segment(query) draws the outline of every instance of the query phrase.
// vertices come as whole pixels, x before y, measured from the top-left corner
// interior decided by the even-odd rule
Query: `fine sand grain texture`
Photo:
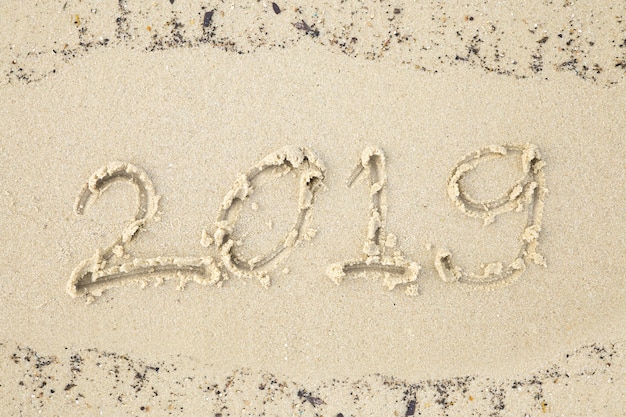
[[[108,415],[305,416],[621,416],[626,406],[626,116],[626,9],[621,1],[536,2],[520,6],[484,1],[461,4],[410,2],[262,2],[130,1],[2,2],[0,11],[0,414],[62,416]]]

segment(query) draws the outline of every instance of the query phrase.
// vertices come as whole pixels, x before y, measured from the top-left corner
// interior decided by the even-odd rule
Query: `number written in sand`
[[[516,257],[508,263],[492,262],[482,264],[480,273],[469,272],[454,263],[450,252],[444,248],[438,251],[435,260],[435,268],[442,279],[446,282],[459,282],[483,285],[501,284],[518,277],[524,270],[528,261],[545,266],[545,261],[542,255],[537,252],[538,241],[543,213],[544,200],[547,193],[543,171],[545,164],[536,146],[531,144],[518,145],[490,146],[469,154],[454,166],[448,181],[447,193],[458,209],[467,216],[483,220],[485,226],[492,224],[498,215],[513,211],[527,212],[526,224],[519,237],[520,248]],[[519,155],[522,177],[500,196],[488,201],[480,201],[473,198],[465,189],[463,182],[465,175],[482,163],[491,159],[500,158],[508,154]]]
[[[193,281],[203,285],[221,285],[230,273],[239,277],[257,277],[266,288],[270,284],[268,272],[260,270],[307,236],[307,226],[317,190],[323,181],[325,168],[316,156],[306,148],[287,147],[269,155],[245,174],[239,176],[232,188],[226,195],[220,207],[214,233],[212,238],[204,230],[201,242],[202,246],[215,246],[221,260],[219,265],[212,256],[198,258],[162,256],[154,258],[130,258],[126,250],[131,242],[157,211],[159,198],[150,179],[142,169],[129,163],[114,162],[97,170],[88,180],[76,201],[75,212],[80,215],[84,214],[85,207],[115,181],[127,181],[134,185],[138,195],[138,206],[136,214],[121,235],[107,248],[97,250],[94,255],[81,263],[72,273],[66,290],[74,297],[84,295],[90,300],[102,294],[104,290],[122,285],[136,283],[145,286],[151,282],[159,286],[165,279],[179,279],[179,289],[184,288],[187,282]],[[298,196],[298,212],[295,224],[282,241],[267,253],[245,261],[236,255],[233,248],[234,242],[231,236],[240,206],[253,191],[253,183],[261,175],[281,168],[283,174],[292,170],[300,172],[300,188]]]
[[[107,289],[131,283],[160,285],[165,279],[177,279],[181,290],[190,280],[203,285],[219,285],[230,276],[258,279],[264,287],[270,286],[270,273],[280,259],[287,256],[297,243],[313,236],[308,227],[316,195],[324,180],[326,168],[309,148],[287,147],[269,155],[244,174],[240,174],[222,201],[212,233],[204,229],[200,243],[205,247],[214,249],[214,256],[196,257],[179,257],[131,258],[127,251],[129,245],[157,212],[159,198],[150,179],[142,169],[129,163],[114,162],[97,170],[89,179],[76,200],[75,211],[80,215],[112,182],[123,181],[131,183],[137,191],[137,210],[131,221],[113,243],[79,264],[72,273],[67,288],[72,297],[86,296],[89,301]],[[444,281],[487,286],[508,282],[522,273],[530,261],[545,266],[544,258],[537,252],[544,202],[547,192],[543,170],[545,165],[536,145],[493,145],[469,154],[455,165],[448,180],[447,194],[463,215],[484,220],[484,227],[492,224],[498,215],[513,211],[526,212],[527,220],[519,238],[520,249],[512,261],[483,263],[479,273],[469,272],[454,262],[451,252],[443,248],[435,254],[434,269]],[[347,276],[380,278],[389,290],[404,284],[406,294],[415,295],[419,292],[416,283],[420,267],[417,263],[406,259],[396,246],[397,238],[386,230],[387,205],[386,194],[387,179],[385,154],[378,146],[364,149],[348,181],[349,188],[361,177],[367,178],[369,201],[369,220],[361,257],[330,265],[326,273],[339,285]],[[236,252],[233,230],[238,221],[240,210],[264,175],[283,175],[288,172],[299,173],[298,205],[295,222],[284,237],[265,253],[245,259]],[[519,155],[522,176],[503,194],[492,200],[480,201],[473,198],[464,185],[465,175],[485,161],[507,155]]]
[[[159,198],[150,179],[142,169],[129,163],[113,162],[99,169],[90,177],[76,200],[75,209],[76,214],[82,215],[89,203],[97,199],[108,186],[117,181],[126,181],[131,183],[137,191],[137,210],[132,220],[118,238],[108,248],[96,250],[93,256],[85,260],[72,272],[67,288],[69,294],[74,297],[84,295],[90,299],[95,296],[101,295],[104,290],[128,283],[138,283],[144,286],[152,279],[156,286],[169,278],[180,278],[180,288],[190,279],[202,284],[216,284],[220,279],[220,273],[212,258],[185,258],[173,257],[137,258],[129,259],[126,249],[131,242],[154,216],[157,212]]]
[[[269,155],[245,174],[240,175],[231,189],[226,195],[219,209],[213,240],[224,266],[229,272],[238,277],[257,278],[265,288],[270,286],[270,278],[267,266],[275,262],[277,258],[295,246],[302,238],[309,239],[312,234],[307,227],[310,221],[311,210],[314,203],[315,196],[324,178],[325,168],[319,159],[309,149],[289,147]],[[284,238],[265,254],[253,257],[247,260],[243,259],[235,253],[235,244],[236,240],[232,238],[232,232],[237,221],[240,209],[255,188],[255,180],[264,175],[273,175],[282,176],[291,171],[300,172],[297,215],[295,222]],[[205,246],[209,246],[208,236],[205,230],[203,234],[203,241]]]
[[[400,251],[396,248],[397,238],[392,233],[386,234],[386,225],[387,209],[386,190],[387,180],[385,155],[381,148],[375,147],[369,147],[364,150],[347,182],[348,187],[352,186],[363,173],[368,179],[369,209],[369,218],[366,240],[362,249],[362,258],[333,264],[328,267],[327,273],[335,283],[340,284],[344,278],[351,275],[365,277],[368,273],[376,277],[382,277],[384,284],[390,291],[400,284],[406,284],[405,292],[410,295],[416,295],[417,289],[416,282],[420,267],[417,263],[405,260]]]

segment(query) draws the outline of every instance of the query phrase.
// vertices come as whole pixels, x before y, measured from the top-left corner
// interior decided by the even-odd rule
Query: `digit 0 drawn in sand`
[[[104,290],[123,285],[138,283],[145,287],[151,280],[156,287],[168,279],[179,279],[178,289],[183,289],[190,280],[203,285],[221,285],[230,273],[238,277],[255,277],[266,287],[270,286],[269,266],[280,254],[285,254],[300,241],[312,237],[307,228],[315,196],[323,181],[325,169],[324,165],[309,149],[290,146],[269,155],[245,174],[241,174],[222,202],[212,238],[204,229],[200,244],[205,247],[216,246],[221,262],[217,263],[212,256],[198,257],[179,257],[161,256],[153,258],[130,258],[126,251],[129,244],[154,216],[157,211],[159,198],[150,179],[142,169],[130,163],[113,162],[99,169],[91,176],[76,200],[75,211],[78,215],[84,214],[85,207],[115,181],[127,181],[134,185],[138,195],[138,206],[136,214],[121,235],[108,247],[102,250],[98,249],[93,256],[83,261],[72,273],[66,288],[72,297],[85,296],[90,300],[102,294]],[[244,260],[234,252],[235,241],[231,237],[241,206],[254,189],[253,184],[258,177],[273,170],[280,176],[292,171],[300,172],[297,218],[292,228],[278,244],[265,254]]]
[[[382,149],[375,147],[368,147],[363,150],[361,156],[347,182],[350,188],[363,172],[368,178],[368,191],[370,198],[369,209],[370,215],[367,232],[367,239],[362,250],[364,256],[360,259],[355,259],[330,265],[327,271],[328,276],[337,284],[341,283],[346,276],[353,275],[364,277],[371,273],[378,277],[382,276],[384,285],[390,290],[401,284],[406,284],[406,295],[418,295],[418,289],[416,281],[421,267],[416,263],[405,260],[400,251],[396,249],[397,237],[391,233],[385,234],[387,207],[385,186],[387,181],[385,161],[385,155]]]
[[[448,181],[447,193],[459,210],[469,217],[483,219],[485,227],[493,223],[498,215],[512,211],[520,212],[527,208],[527,221],[520,237],[520,249],[516,257],[506,266],[500,261],[481,265],[483,273],[468,272],[453,263],[451,252],[445,249],[438,251],[435,260],[435,267],[441,278],[446,282],[459,282],[483,285],[498,284],[510,281],[521,274],[525,269],[527,261],[531,261],[539,265],[546,266],[544,257],[537,252],[538,240],[540,232],[544,203],[547,192],[543,170],[545,163],[542,159],[538,147],[532,144],[523,145],[493,145],[468,154],[453,169]],[[489,201],[478,201],[466,192],[463,185],[464,176],[484,161],[501,157],[508,154],[519,154],[523,176],[502,195]]]
[[[213,237],[213,242],[207,241],[208,233],[203,232],[203,240],[205,245],[214,244],[227,271],[238,277],[257,278],[265,288],[270,286],[270,280],[268,269],[269,264],[274,264],[278,256],[285,253],[303,239],[312,237],[307,228],[310,221],[311,209],[314,202],[316,193],[322,184],[326,168],[316,155],[310,149],[288,146],[277,152],[271,154],[266,157],[257,165],[244,174],[240,174],[231,189],[226,195],[220,207]],[[292,228],[286,234],[273,248],[264,254],[251,257],[248,261],[235,253],[236,239],[232,239],[232,233],[242,206],[255,189],[254,184],[260,176],[267,173],[272,174],[272,170],[275,175],[281,176],[293,171],[300,172],[297,216]]]
[[[93,256],[80,263],[72,273],[66,288],[72,297],[84,295],[90,300],[99,295],[105,290],[125,284],[136,283],[146,286],[151,279],[155,285],[160,285],[165,279],[180,279],[179,288],[183,288],[188,281],[192,280],[204,285],[218,283],[222,275],[211,257],[198,258],[159,257],[143,259],[137,258],[128,261],[129,256],[124,253],[129,244],[155,215],[157,211],[159,198],[149,177],[142,169],[132,164],[123,162],[113,162],[95,171],[84,186],[76,201],[75,214],[82,215],[89,203],[96,200],[114,181],[127,181],[134,185],[138,199],[138,208],[132,220],[117,239],[108,248],[96,250]]]

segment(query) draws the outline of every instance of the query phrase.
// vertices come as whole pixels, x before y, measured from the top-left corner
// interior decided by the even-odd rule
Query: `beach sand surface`
[[[626,202],[625,92],[622,73],[610,85],[546,67],[541,74],[523,78],[462,65],[429,72],[388,59],[361,59],[333,51],[305,29],[293,46],[234,53],[213,47],[167,48],[149,53],[125,44],[91,49],[73,60],[56,63],[58,70],[26,83],[10,77],[0,88],[0,275],[0,405],[12,415],[118,415],[188,415],[419,415],[619,415],[625,404],[626,291],[624,287]],[[96,273],[118,266],[115,285],[84,295],[90,278],[70,282],[83,261]],[[187,272],[157,274],[159,265],[198,265],[200,258],[218,274],[200,284]],[[377,270],[362,249],[375,230],[382,259],[394,264]],[[371,264],[339,277],[332,268],[354,260]],[[91,197],[79,216],[74,206],[85,184]],[[280,254],[257,269],[253,259],[278,247]],[[372,228],[372,210],[378,208],[385,224]],[[279,162],[256,175],[268,155]],[[454,197],[454,174],[466,169],[456,183],[462,195]],[[500,270],[515,265],[512,276],[498,279]],[[108,265],[93,266],[99,250]],[[500,206],[480,205],[506,195]],[[218,240],[225,232],[233,248]],[[374,183],[387,175],[381,192]]]

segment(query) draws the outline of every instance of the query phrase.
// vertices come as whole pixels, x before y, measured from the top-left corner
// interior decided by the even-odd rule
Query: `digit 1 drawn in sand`
[[[524,145],[493,145],[469,154],[459,162],[453,170],[448,181],[447,193],[459,210],[470,217],[483,219],[485,227],[494,222],[497,216],[506,212],[527,210],[527,221],[520,237],[521,247],[516,257],[505,267],[501,261],[481,265],[483,273],[468,272],[453,263],[451,253],[444,249],[436,254],[435,267],[444,282],[460,282],[483,285],[498,284],[510,281],[521,274],[525,269],[527,260],[539,265],[546,265],[543,256],[537,252],[538,240],[541,229],[542,213],[547,192],[543,170],[545,164],[536,145],[528,144]],[[524,175],[501,196],[489,201],[476,201],[464,189],[462,181],[465,175],[486,160],[501,157],[510,153],[519,154]]]
[[[363,150],[361,156],[347,182],[348,187],[351,187],[360,175],[364,172],[368,179],[370,202],[369,206],[370,216],[367,232],[367,239],[362,249],[363,255],[362,259],[356,259],[330,265],[327,271],[328,276],[337,284],[341,283],[346,276],[355,274],[364,278],[369,271],[378,277],[382,276],[384,284],[390,291],[400,284],[407,284],[405,292],[409,295],[417,295],[418,291],[416,282],[420,267],[417,263],[406,261],[399,250],[395,249],[397,238],[391,233],[385,235],[385,231],[387,207],[385,186],[387,181],[384,151],[377,147],[368,147]],[[390,250],[394,250],[392,255],[387,254]]]
[[[325,167],[313,152],[307,148],[289,146],[267,156],[257,165],[244,174],[240,174],[230,191],[226,194],[220,207],[213,236],[213,242],[206,242],[209,236],[204,231],[203,238],[205,247],[212,243],[216,246],[225,268],[236,277],[256,278],[267,288],[270,284],[270,279],[267,268],[261,269],[274,261],[278,256],[294,246],[303,238],[307,237],[307,229],[316,193],[322,184],[325,174]],[[293,170],[300,172],[299,184],[298,209],[295,223],[285,237],[266,253],[247,260],[243,259],[234,252],[235,242],[231,235],[242,205],[254,189],[253,184],[261,174],[275,172],[279,177]]]
[[[127,181],[134,185],[137,192],[138,208],[133,218],[118,238],[107,248],[97,250],[93,256],[80,263],[72,273],[67,285],[67,290],[72,297],[86,295],[90,301],[95,296],[101,295],[104,290],[130,283],[139,283],[145,287],[151,278],[157,286],[165,279],[176,278],[180,280],[179,288],[183,287],[187,282],[192,280],[201,284],[216,284],[220,281],[221,275],[212,258],[191,258],[161,257],[144,259],[136,258],[129,261],[125,251],[128,245],[154,216],[157,212],[159,198],[150,179],[142,169],[129,163],[113,162],[95,171],[85,184],[75,203],[75,212],[79,215],[83,214],[88,204],[98,198],[102,192],[115,181]]]

